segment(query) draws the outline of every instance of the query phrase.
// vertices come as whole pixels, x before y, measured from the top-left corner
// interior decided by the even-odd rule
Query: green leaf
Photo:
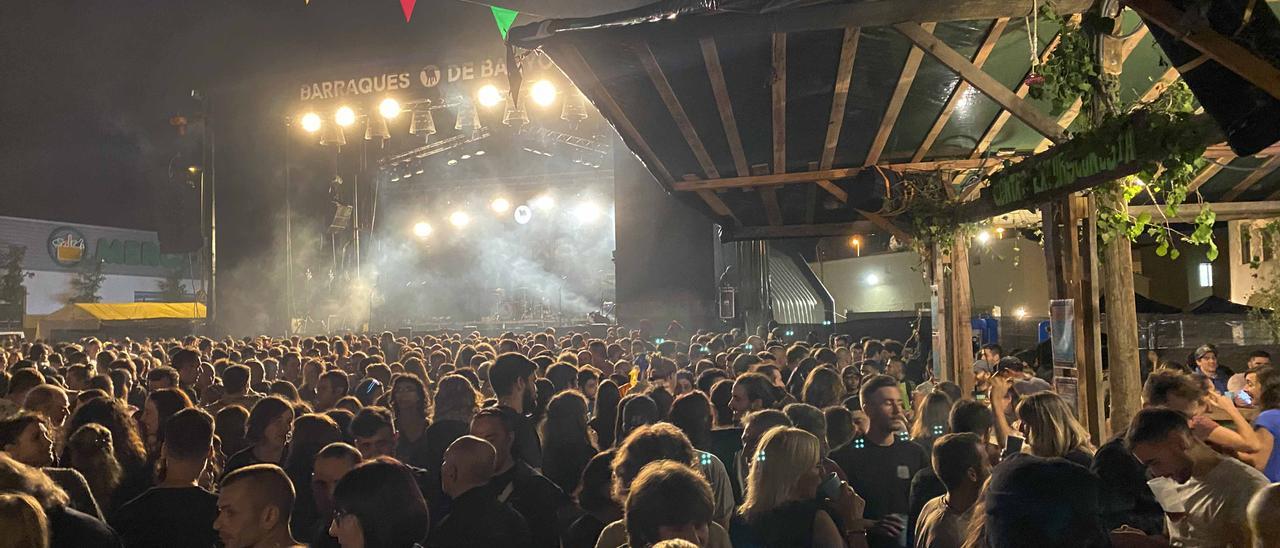
[[[1178,249],[1176,247],[1171,249],[1169,253],[1169,257],[1171,260],[1175,260],[1179,257],[1180,253]]]
[[[1157,255],[1161,257],[1165,257],[1168,253],[1169,248],[1167,243],[1161,242],[1157,247],[1155,251]]]

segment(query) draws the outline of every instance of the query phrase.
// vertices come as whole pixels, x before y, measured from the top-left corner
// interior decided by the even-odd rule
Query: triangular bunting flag
[[[503,40],[507,39],[508,32],[514,21],[517,17],[519,12],[515,10],[494,6],[490,6],[497,25]]]
[[[410,20],[417,0],[400,0],[405,18],[408,23]]]

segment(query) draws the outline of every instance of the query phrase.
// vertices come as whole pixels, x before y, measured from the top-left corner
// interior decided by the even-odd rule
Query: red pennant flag
[[[408,23],[410,20],[417,0],[400,0],[405,18]]]

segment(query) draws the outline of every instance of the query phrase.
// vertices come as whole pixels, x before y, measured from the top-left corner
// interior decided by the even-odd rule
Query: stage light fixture
[[[504,113],[503,121],[504,125],[516,128],[521,128],[529,123],[529,119],[526,110],[521,106],[517,107],[515,103],[513,102],[508,104],[507,108]]]
[[[388,97],[382,100],[379,105],[379,114],[385,119],[389,120],[397,118],[401,112],[401,106],[399,102],[393,98]]]
[[[527,205],[521,205],[516,208],[514,212],[514,220],[519,224],[523,225],[528,223],[532,219],[533,213],[532,209]]]
[[[456,159],[451,159],[447,161],[447,165],[450,166],[454,166],[458,164],[458,160]]]
[[[334,120],[339,126],[346,127],[352,125],[356,119],[356,114],[349,106],[341,106],[335,113]]]
[[[390,138],[390,133],[386,118],[372,116],[367,119],[366,127],[365,140],[369,141],[374,139],[385,140]]]
[[[1015,317],[1020,320],[1027,318],[1028,313],[1025,307],[1019,307],[1015,309],[1014,314]]]
[[[875,286],[880,284],[880,278],[877,274],[873,273],[869,273],[864,277],[864,281],[866,285],[871,286]]]
[[[592,223],[599,219],[601,215],[601,210],[596,204],[588,202],[584,202],[575,207],[574,211],[574,215],[577,220],[582,223]]]
[[[336,124],[330,123],[326,123],[322,125],[320,141],[320,145],[327,146],[331,145],[340,147],[346,144],[345,134],[342,127]]]
[[[429,107],[425,105],[414,107],[410,124],[409,133],[412,135],[431,135],[436,133],[436,128],[433,116]]]
[[[556,100],[557,91],[555,85],[551,82],[547,80],[540,80],[532,85],[530,92],[530,96],[535,103],[543,108],[549,106]]]
[[[320,130],[322,125],[322,121],[319,115],[313,112],[308,112],[301,117],[301,126],[307,133],[314,133]]]
[[[550,209],[555,206],[554,198],[544,195],[536,198],[529,203],[536,209],[546,210]]]
[[[511,204],[506,198],[496,198],[490,204],[490,208],[495,212],[501,214],[505,213],[510,210]]]
[[[991,235],[989,231],[985,230],[980,230],[976,236],[976,240],[981,244],[986,244],[990,241]]]
[[[468,160],[472,158],[473,157],[469,154],[464,154],[460,156],[461,161],[462,160]]]
[[[413,227],[413,231],[416,236],[421,239],[424,239],[430,236],[433,230],[430,224],[426,222],[417,222]]]
[[[478,89],[477,97],[481,105],[485,107],[491,107],[495,106],[502,101],[502,93],[494,84],[487,84]]]
[[[471,220],[470,215],[463,211],[455,211],[450,215],[449,220],[452,225],[457,228],[462,228],[468,225]]]
[[[474,130],[480,128],[481,124],[478,113],[478,109],[473,106],[465,105],[458,108],[455,126],[455,131],[462,131],[468,129]]]
[[[486,154],[486,151],[482,150],[478,150],[473,154],[476,156],[482,156]]]
[[[588,117],[585,105],[585,98],[579,93],[570,93],[565,98],[563,103],[561,119],[567,121],[574,129],[580,123]]]

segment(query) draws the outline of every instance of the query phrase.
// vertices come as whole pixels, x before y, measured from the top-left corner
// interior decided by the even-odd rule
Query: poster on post
[[[1056,299],[1050,301],[1050,336],[1053,362],[1056,367],[1069,367],[1074,368],[1076,363],[1076,351],[1074,327],[1074,299]]]

